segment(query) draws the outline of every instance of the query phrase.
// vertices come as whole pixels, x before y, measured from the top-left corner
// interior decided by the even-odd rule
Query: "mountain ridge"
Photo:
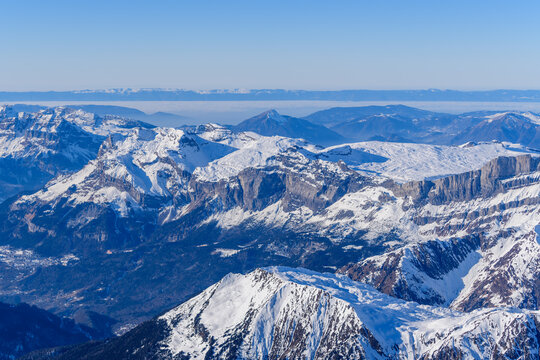
[[[540,90],[503,90],[469,91],[430,89],[420,90],[297,90],[271,89],[237,89],[197,90],[167,89],[131,89],[86,90],[62,91],[28,91],[12,92],[4,91],[0,92],[0,100],[9,102],[18,101],[111,101],[115,100],[164,101],[196,101],[257,100],[324,100],[347,101],[495,101],[506,102],[510,101],[523,102],[532,102],[540,100]]]
[[[336,275],[322,274],[306,270],[276,267],[256,270],[245,275],[230,274],[194,298],[120,337],[109,342],[68,350],[57,359],[72,359],[87,353],[89,358],[107,359],[134,353],[136,358],[231,359],[258,359],[286,357],[292,359],[367,359],[403,358],[410,354],[423,359],[435,359],[459,357],[512,358],[535,359],[539,346],[538,312],[518,312],[501,309],[464,314],[441,308],[427,307],[401,301],[377,292],[370,287]],[[499,334],[482,330],[496,328],[503,333]]]
[[[128,331],[141,322],[184,302],[230,273],[247,273],[273,264],[311,269],[280,271],[296,273],[310,284],[321,276],[314,272],[340,272],[369,284],[369,296],[386,298],[400,308],[402,299],[415,301],[414,307],[435,306],[447,313],[487,326],[491,344],[502,342],[498,350],[482,345],[493,356],[525,354],[513,351],[516,340],[523,349],[535,351],[536,318],[526,315],[538,310],[540,259],[538,224],[540,220],[540,154],[527,146],[503,142],[471,142],[458,146],[368,141],[320,147],[302,139],[237,131],[215,123],[178,129],[148,126],[113,116],[101,117],[78,110],[60,108],[24,115],[10,113],[1,124],[30,130],[31,141],[53,140],[59,124],[68,124],[69,134],[82,134],[100,144],[80,169],[64,170],[38,189],[13,197],[1,205],[0,238],[0,300],[31,302],[91,326],[91,312],[105,315],[103,322],[119,321],[112,328],[119,336],[127,331],[128,336],[68,349],[54,350],[59,357],[83,351],[118,356],[137,349],[141,340],[152,351],[162,352],[162,335],[170,330],[161,322],[149,321],[132,333]],[[299,341],[288,344],[288,329],[274,345],[256,342],[257,346],[237,346],[250,333],[251,315],[238,313],[246,327],[232,337],[211,335],[225,342],[203,345],[224,357],[250,350],[299,356],[312,347],[302,339],[322,339],[311,331],[297,334]],[[386,337],[371,326],[360,326],[349,334],[335,333],[328,339],[355,334],[344,349],[325,339],[326,350],[372,357],[397,356],[396,341],[383,344]],[[461,330],[456,333],[439,333],[434,337],[460,343],[453,351],[443,340],[438,348],[415,340],[414,348],[427,350],[425,358],[479,353],[484,350],[468,348],[467,341],[483,341],[460,321],[449,315]],[[294,304],[299,310],[291,319],[304,323],[324,292],[308,286],[309,301]],[[508,115],[479,113],[459,119],[477,123]],[[502,319],[512,319],[503,329],[490,326]],[[279,301],[262,306],[275,314]],[[215,323],[219,313],[213,312],[206,318]],[[517,114],[532,123],[535,115]],[[344,275],[323,275],[341,279],[351,285]],[[15,143],[20,138],[9,133],[7,139]],[[420,331],[419,339],[432,336]],[[282,117],[272,112],[263,116]],[[502,340],[498,334],[508,331]],[[226,278],[243,279],[241,275]]]
[[[293,138],[302,138],[316,144],[325,145],[334,144],[345,141],[342,136],[323,126],[315,124],[307,120],[279,114],[276,110],[272,109],[255,116],[240,123],[232,127],[233,130],[241,132],[246,131],[252,131],[265,136],[275,136],[275,135]]]

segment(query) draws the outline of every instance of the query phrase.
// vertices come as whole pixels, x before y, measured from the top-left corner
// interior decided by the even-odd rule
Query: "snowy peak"
[[[505,113],[497,113],[482,117],[481,120],[472,126],[464,130],[454,138],[454,142],[481,141],[503,141],[517,143],[537,149],[540,149],[540,128],[538,115],[531,113],[503,112]]]
[[[280,124],[283,124],[287,122],[287,117],[280,115],[275,109],[271,109],[246,120],[235,126],[235,129],[239,130],[243,128],[257,126],[264,126],[268,127],[277,126]],[[279,134],[272,134],[275,135],[281,135]],[[265,133],[260,135],[266,135]]]
[[[254,271],[246,275],[230,275],[198,296],[165,314],[160,319],[165,321],[168,335],[161,343],[171,356],[189,355],[194,359],[202,359],[209,354],[218,359],[234,358],[245,359],[279,358],[285,356],[291,359],[311,358],[316,359],[340,358],[359,359],[405,358],[410,352],[423,359],[449,358],[459,352],[462,358],[492,358],[496,355],[513,354],[517,351],[523,358],[532,359],[537,352],[539,345],[527,343],[527,336],[539,335],[538,322],[540,316],[537,312],[494,310],[483,310],[467,314],[440,308],[422,306],[383,295],[369,286],[354,282],[343,277],[300,269],[273,267]],[[470,343],[483,345],[472,347]]]
[[[506,112],[498,113],[494,114],[485,116],[485,121],[489,123],[494,122],[505,122],[509,124],[513,123],[514,124],[518,124],[524,121],[529,122],[533,124],[540,125],[540,115],[530,112],[521,112],[510,111]]]
[[[195,297],[154,320],[107,344],[95,344],[74,350],[73,357],[90,350],[103,356],[109,355],[110,349],[123,353],[136,353],[143,358],[236,359],[364,359],[398,359],[419,358],[429,360],[452,358],[520,358],[533,360],[538,353],[539,345],[535,340],[540,334],[538,327],[539,312],[498,309],[464,313],[402,301],[380,293],[369,286],[352,281],[342,276],[319,273],[302,269],[274,267],[256,270],[246,275],[230,274]]]
[[[224,144],[210,142],[194,134],[187,134],[182,130],[170,128],[157,128],[153,129],[135,128],[127,134],[111,134],[101,147],[98,157],[89,163],[80,171],[71,175],[57,178],[52,181],[42,190],[33,195],[22,197],[21,202],[34,201],[47,202],[66,197],[73,204],[92,202],[99,204],[111,203],[122,215],[127,216],[130,207],[139,207],[146,196],[162,197],[168,200],[185,192],[192,172],[197,168],[205,166],[210,162],[236,150]]]
[[[270,119],[278,122],[282,122],[286,121],[286,118],[279,114],[277,110],[273,109],[271,109],[269,110],[264,112],[257,116],[255,117],[265,118],[269,120],[271,120]]]
[[[68,118],[69,111],[63,108],[49,109],[35,113],[13,112],[10,107],[2,107],[0,114],[0,166],[3,170],[0,174],[0,201],[21,191],[28,190],[33,190],[42,186],[50,179],[58,174],[80,169],[90,160],[96,157],[100,145],[104,137],[95,133],[86,131],[75,122]]]

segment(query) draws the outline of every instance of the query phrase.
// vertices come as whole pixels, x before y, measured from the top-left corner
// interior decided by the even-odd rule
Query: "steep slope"
[[[63,171],[71,171],[82,167],[89,160],[96,156],[99,145],[104,138],[87,132],[75,124],[65,119],[65,114],[61,111],[43,111],[37,114],[15,113],[8,107],[0,107],[0,202],[24,190],[34,190],[42,186],[55,175]]]
[[[44,109],[34,113],[17,112],[11,107],[5,106],[0,108],[0,186],[0,201],[23,191],[34,190],[38,189],[55,176],[64,173],[72,172],[80,169],[90,160],[96,157],[100,145],[107,135],[111,133],[125,133],[135,126],[147,126],[142,123],[130,121],[122,118],[112,117],[100,117],[93,114],[61,107],[56,108]]]
[[[301,269],[279,268],[256,269],[247,275],[229,275],[194,298],[123,336],[108,342],[83,346],[65,351],[58,359],[75,359],[83,356],[88,359],[149,358],[172,359],[345,359],[396,359],[400,358],[433,359],[468,358],[499,359],[534,359],[538,357],[540,333],[539,327],[540,313],[536,312],[499,309],[476,311],[468,314],[404,302],[380,293],[368,286],[334,275],[317,273]]]
[[[245,120],[232,128],[236,131],[251,131],[266,136],[273,136],[277,135],[292,138],[301,138],[320,145],[328,145],[343,142],[344,137],[323,126],[312,123],[306,120],[285,115],[281,115],[275,110],[269,110],[249,119]]]
[[[451,176],[439,180],[405,184],[397,193],[407,194],[410,220],[418,227],[412,233],[424,241],[407,245],[394,251],[369,258],[340,270],[354,279],[372,284],[383,292],[402,298],[423,303],[448,305],[457,309],[469,310],[482,307],[509,306],[537,309],[540,303],[540,278],[540,247],[537,233],[540,222],[540,159],[527,156],[495,159],[478,171]]]
[[[190,202],[187,192],[189,181],[194,170],[237,149],[218,143],[210,142],[193,134],[187,134],[181,130],[166,128],[149,129],[135,128],[128,135],[116,134],[110,135],[100,148],[98,156],[77,173],[56,177],[43,189],[33,194],[20,197],[10,208],[10,215],[15,217],[18,212],[26,212],[30,209],[39,216],[27,222],[32,228],[31,232],[56,231],[58,225],[51,221],[50,210],[60,218],[64,236],[79,238],[90,235],[82,229],[87,228],[104,246],[114,239],[125,241],[129,235],[119,230],[120,223],[116,223],[114,232],[109,235],[110,227],[96,228],[95,222],[105,221],[110,215],[111,210],[125,221],[127,227],[132,227],[131,221],[137,218],[143,222],[142,226],[151,226],[157,222],[161,210],[169,206],[178,207]],[[43,245],[53,247],[55,242],[60,246],[63,241],[54,241]],[[81,242],[80,246],[87,246],[87,242]],[[71,213],[66,220],[66,212]],[[62,238],[57,232],[56,238]]]
[[[48,185],[46,191],[41,191],[29,196],[22,197],[20,201],[30,201],[37,199],[44,201],[52,201],[59,196],[63,196],[68,188],[74,187],[68,201],[89,202],[88,196],[100,197],[94,191],[98,189],[106,190],[108,185],[119,184],[115,189],[127,192],[133,197],[139,199],[145,196],[171,198],[179,191],[185,189],[187,180],[195,168],[202,166],[234,150],[228,146],[209,142],[194,135],[187,135],[182,131],[168,128],[146,129],[137,128],[127,136],[119,135],[110,136],[101,146],[98,158],[92,161],[79,172],[73,175],[58,178]],[[117,196],[107,196],[102,200],[111,201]],[[91,202],[100,203],[99,199],[93,198]]]
[[[49,312],[27,304],[9,305],[4,303],[0,303],[0,360],[10,360],[37,349],[48,348],[77,344],[93,340],[102,338],[104,334],[101,334],[95,330],[82,325],[77,325],[73,320],[65,318],[61,318]]]
[[[204,288],[229,272],[276,264],[307,267],[317,270],[335,270],[349,263],[421,240],[435,240],[442,236],[433,231],[434,222],[418,217],[410,200],[413,189],[428,187],[417,183],[400,185],[391,178],[401,173],[400,182],[421,178],[423,172],[432,177],[441,177],[449,172],[474,170],[493,157],[521,153],[526,150],[505,144],[486,144],[462,147],[428,146],[415,144],[401,145],[378,143],[349,144],[351,152],[341,152],[342,148],[321,149],[297,139],[261,136],[254,133],[236,133],[217,125],[210,124],[189,129],[132,129],[126,135],[116,134],[104,142],[98,157],[77,173],[56,178],[41,190],[4,205],[1,227],[1,244],[10,246],[11,252],[22,248],[39,258],[56,259],[72,255],[79,260],[65,263],[35,264],[34,270],[18,269],[12,261],[0,285],[4,300],[15,293],[24,301],[58,309],[68,315],[80,310],[100,312],[119,320],[116,330],[120,332]],[[474,234],[481,229],[471,226],[465,234]],[[438,226],[443,227],[453,219],[443,218]],[[133,292],[133,282],[145,291]]]
[[[535,114],[529,113],[503,112],[485,116],[479,123],[464,130],[452,139],[453,143],[457,144],[469,141],[488,141],[492,140],[505,141],[522,144],[533,148],[540,149],[540,116]]]

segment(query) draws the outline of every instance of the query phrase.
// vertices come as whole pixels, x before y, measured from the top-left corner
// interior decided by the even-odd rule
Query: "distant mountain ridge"
[[[77,110],[78,109],[101,116],[111,115],[150,123],[161,126],[176,126],[177,124],[187,122],[190,118],[176,114],[164,112],[157,112],[149,114],[134,108],[112,105],[102,105],[98,104],[80,105],[68,105],[68,108]],[[49,107],[38,105],[19,104],[9,105],[15,112],[36,112],[47,109]]]
[[[496,141],[503,141],[521,144],[533,148],[540,149],[540,115],[530,112],[505,111],[501,112],[478,112],[459,114],[438,113],[409,107],[402,105],[389,105],[385,106],[347,107],[333,108],[316,112],[305,117],[309,121],[326,126],[337,133],[355,141],[382,141],[424,143],[432,144],[459,145],[469,142]]]
[[[318,111],[309,115],[304,117],[307,120],[330,127],[340,123],[345,123],[359,119],[363,119],[375,116],[387,116],[398,115],[410,118],[421,118],[439,116],[450,117],[451,115],[442,113],[438,113],[402,105],[391,105],[381,106],[371,105],[373,106],[351,107],[335,107],[324,110]]]
[[[355,101],[465,101],[536,102],[540,101],[540,90],[507,90],[465,91],[432,89],[420,90],[314,90],[255,89],[249,90],[243,89],[207,90],[203,91],[176,89],[144,89],[79,90],[73,91],[28,91],[16,92],[4,91],[0,92],[0,101],[116,101],[120,100],[145,101],[218,101],[241,100],[314,100]]]

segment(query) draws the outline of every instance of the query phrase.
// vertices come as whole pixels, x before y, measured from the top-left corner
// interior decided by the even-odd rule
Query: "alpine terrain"
[[[113,114],[94,114],[79,108],[0,108],[0,301],[11,304],[28,303],[49,311],[53,326],[60,319],[70,326],[54,328],[71,334],[69,340],[54,342],[41,341],[42,331],[22,330],[36,341],[22,348],[13,340],[10,354],[30,359],[536,359],[540,357],[540,115],[529,112],[504,111],[445,114],[396,105],[347,108],[332,108],[298,119],[271,110],[232,126],[209,124],[176,128],[155,126]],[[46,315],[41,310],[28,324]]]

